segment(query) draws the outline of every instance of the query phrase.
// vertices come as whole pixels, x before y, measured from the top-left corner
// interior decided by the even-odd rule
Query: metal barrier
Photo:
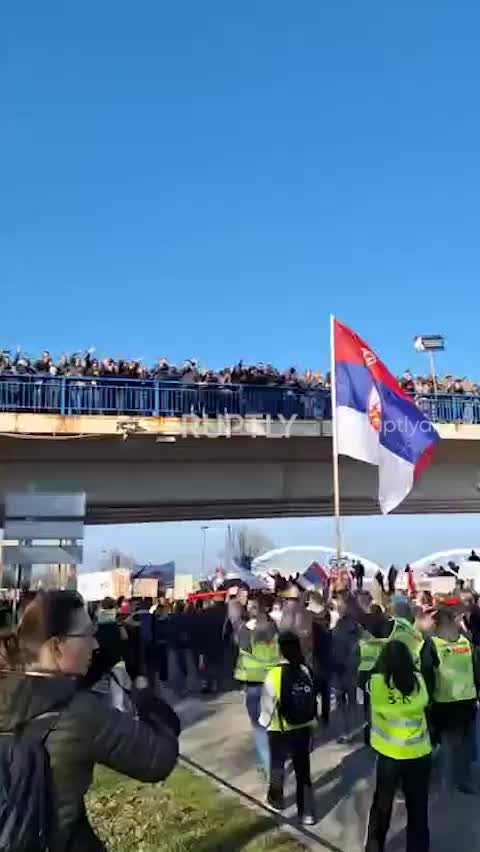
[[[305,419],[331,419],[331,400],[329,391],[322,388],[304,389],[287,386],[187,384],[151,379],[139,379],[41,376],[0,374],[0,411],[78,415],[84,414],[177,417],[192,415],[212,417],[225,414],[244,416],[251,415]],[[449,423],[480,424],[480,396],[447,394],[435,395],[419,395],[415,400],[417,405],[433,423]]]
[[[0,374],[0,412],[54,413],[64,415],[119,415],[177,417],[192,415],[212,417],[225,414],[244,416],[251,415],[306,419],[330,419],[330,394],[325,389],[305,390],[291,387],[235,385],[185,384],[181,382],[117,378],[65,377]]]
[[[438,394],[440,395],[429,394],[416,397],[416,404],[424,414],[428,417],[431,422],[436,423],[480,424],[480,396],[457,394]]]

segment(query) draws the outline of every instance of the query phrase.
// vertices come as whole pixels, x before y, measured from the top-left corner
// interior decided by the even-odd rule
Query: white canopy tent
[[[239,566],[235,566],[228,571],[223,578],[223,582],[231,583],[233,581],[236,583],[246,585],[251,590],[260,591],[269,589],[268,583],[252,572]]]
[[[335,548],[320,546],[292,546],[290,547],[277,548],[263,554],[255,559],[252,564],[253,571],[258,574],[279,574],[287,578],[298,573],[303,574],[313,562],[317,562],[324,566],[329,566],[331,560],[335,558]],[[366,577],[373,577],[381,569],[379,565],[355,553],[345,552],[341,555],[351,561],[360,560],[365,568]]]
[[[459,567],[458,577],[462,580],[472,580],[475,591],[478,593],[480,592],[480,562],[472,561],[464,561]]]
[[[439,566],[443,566],[444,569],[448,570],[448,562],[453,561],[457,566],[467,562],[473,548],[473,550],[480,555],[480,547],[472,548],[456,548],[432,553],[410,564],[412,569],[416,573],[423,573],[427,574],[434,573]],[[479,563],[471,562],[474,566]]]

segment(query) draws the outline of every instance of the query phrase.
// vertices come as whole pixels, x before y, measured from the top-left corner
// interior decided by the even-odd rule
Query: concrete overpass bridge
[[[80,414],[0,412],[0,513],[6,493],[14,491],[86,491],[89,523],[115,523],[176,520],[331,515],[333,511],[331,462],[331,423],[324,419],[297,419],[289,424],[276,418],[249,416],[238,420],[226,417],[207,423],[196,416],[169,417]],[[442,439],[433,465],[428,468],[408,499],[398,508],[400,513],[457,513],[480,511],[480,424],[439,424]],[[368,515],[378,513],[376,468],[342,457],[340,472],[343,515]],[[290,424],[289,437],[284,437]]]

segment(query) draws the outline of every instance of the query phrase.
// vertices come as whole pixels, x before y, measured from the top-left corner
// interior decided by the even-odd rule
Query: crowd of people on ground
[[[181,699],[194,690],[207,697],[229,689],[242,688],[259,771],[265,780],[268,807],[279,812],[284,809],[285,766],[291,760],[296,779],[298,817],[303,826],[313,825],[316,818],[309,757],[319,731],[329,729],[333,704],[339,743],[348,745],[360,738],[377,753],[377,783],[369,819],[366,852],[383,851],[397,786],[403,787],[407,811],[407,852],[429,852],[428,799],[433,760],[441,789],[455,789],[466,795],[476,792],[472,768],[477,759],[476,716],[480,685],[480,607],[473,591],[457,578],[454,592],[435,600],[429,591],[417,591],[412,578],[406,594],[396,591],[398,572],[392,565],[385,579],[380,573],[366,590],[362,563],[357,560],[352,571],[342,569],[320,589],[306,592],[295,579],[279,580],[273,592],[250,592],[245,586],[201,594],[189,602],[145,599],[133,601],[107,599],[88,607],[74,591],[49,591],[26,595],[20,601],[18,626],[0,632],[0,837],[3,841],[13,830],[45,836],[38,849],[53,852],[103,852],[104,847],[89,825],[84,802],[96,762],[143,781],[161,781],[176,764],[180,722],[164,696],[170,693]],[[25,849],[11,840],[10,850]],[[363,693],[363,712],[356,700]]]
[[[239,685],[245,689],[245,707],[252,733],[258,770],[266,780],[267,804],[274,810],[283,811],[285,767],[290,758],[297,781],[297,806],[300,822],[308,827],[316,821],[310,769],[310,754],[318,726],[328,729],[333,705],[336,709],[338,742],[347,745],[361,738],[377,753],[377,786],[370,814],[366,852],[383,850],[396,788],[403,787],[408,814],[407,852],[428,852],[428,799],[433,754],[440,788],[457,790],[466,795],[474,793],[472,768],[477,759],[476,710],[480,687],[480,607],[475,593],[457,578],[454,593],[434,599],[429,591],[417,592],[412,572],[408,570],[408,593],[397,593],[398,570],[392,565],[384,578],[380,572],[365,590],[363,564],[358,560],[351,570],[338,574],[335,583],[320,591],[306,592],[295,580],[279,580],[274,592],[249,593],[247,588],[231,589],[226,596],[220,591],[188,605],[146,602],[134,613],[128,614],[129,604],[121,601],[116,618],[139,624],[146,643],[146,677],[172,683],[180,698],[196,687],[206,697]],[[359,690],[363,695],[363,714],[356,698]],[[480,559],[472,550],[472,562]]]
[[[180,365],[173,364],[166,358],[161,358],[154,366],[146,366],[141,359],[115,358],[97,358],[93,348],[55,358],[46,349],[39,358],[31,357],[18,348],[14,353],[9,350],[0,350],[0,375],[43,375],[77,377],[116,377],[145,380],[154,379],[192,384],[200,383],[216,385],[233,384],[245,384],[279,386],[293,386],[301,389],[330,388],[330,374],[308,369],[303,371],[294,367],[281,371],[268,363],[246,364],[242,361],[218,370],[211,370],[199,364],[196,358],[189,359]],[[415,376],[407,369],[399,379],[400,386],[407,392],[415,396],[438,393],[462,395],[480,395],[480,384],[473,382],[467,378],[450,375],[438,376]]]
[[[224,657],[223,677],[229,678],[232,661],[234,678],[246,688],[246,709],[252,730],[258,768],[267,781],[267,802],[272,809],[281,811],[284,806],[283,788],[286,762],[291,758],[297,782],[297,804],[300,821],[307,826],[316,821],[310,773],[310,753],[318,712],[322,726],[329,727],[333,697],[341,720],[340,744],[350,744],[361,734],[377,754],[377,785],[369,819],[366,852],[383,850],[397,787],[403,787],[408,817],[407,852],[427,852],[429,847],[428,800],[433,754],[436,782],[442,790],[456,790],[465,795],[476,793],[471,770],[477,759],[476,715],[480,686],[480,609],[476,594],[459,579],[452,594],[434,599],[429,591],[417,592],[413,578],[408,585],[409,595],[396,592],[398,572],[392,565],[386,578],[378,575],[368,591],[363,588],[362,563],[357,563],[353,581],[346,575],[345,585],[307,594],[294,582],[274,594],[249,595],[247,590],[239,590],[227,603],[215,602],[210,608],[216,613],[217,646],[222,638]],[[194,613],[183,612],[186,638],[189,618],[205,619],[209,609]],[[222,688],[222,682],[205,678],[204,691]],[[359,727],[358,688],[363,692],[363,721]],[[204,671],[210,671],[207,647]],[[195,660],[203,661],[196,648]],[[217,676],[219,660],[213,660]],[[190,647],[194,654],[193,633]]]
[[[321,718],[325,727],[329,725],[332,692],[344,727],[338,741],[348,743],[357,736],[357,687],[363,691],[363,737],[377,754],[377,783],[369,819],[366,852],[384,850],[396,789],[402,786],[407,810],[407,852],[425,852],[429,849],[428,802],[433,752],[440,789],[454,789],[466,795],[476,793],[471,769],[477,759],[476,716],[480,685],[480,609],[476,595],[457,581],[454,593],[434,601],[430,592],[416,592],[414,582],[409,583],[409,595],[396,593],[397,570],[390,569],[387,580],[376,577],[371,591],[363,591],[361,570],[355,576],[357,588],[354,593],[349,584],[321,594],[313,592],[306,607],[303,594],[294,585],[285,593],[282,608],[266,614],[262,604],[251,605],[257,622],[244,625],[244,642],[240,644],[240,659],[245,658],[237,673],[247,683],[247,710],[255,736],[257,757],[269,779],[268,800],[272,807],[282,807],[283,773],[274,761],[275,746],[271,733],[279,734],[279,727],[263,729],[265,710],[271,706],[271,668],[278,663],[278,650],[284,657],[281,639],[285,628],[298,637],[297,659],[311,674],[312,684],[321,701]],[[292,726],[287,749],[282,750],[283,757],[298,754],[293,763],[297,778],[297,798],[301,818],[314,819],[307,748]],[[273,646],[265,630],[266,618],[279,626],[278,648]],[[260,660],[267,671],[263,683],[257,683]],[[287,700],[277,682],[277,707]],[[263,646],[270,646],[271,660]]]

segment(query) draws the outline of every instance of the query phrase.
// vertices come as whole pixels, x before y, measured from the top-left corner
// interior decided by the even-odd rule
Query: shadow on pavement
[[[315,798],[315,805],[318,821],[320,821],[332,811],[339,803],[343,799],[350,795],[360,779],[367,779],[371,773],[375,762],[375,757],[369,749],[362,746],[343,757],[341,761],[332,769],[323,774],[315,781],[313,786]],[[286,803],[291,806],[295,801],[295,796],[291,795]]]
[[[467,796],[456,791],[442,794],[433,793],[430,799],[429,817],[431,841],[431,849],[440,852],[440,850],[455,850],[455,852],[469,852],[480,848],[480,821],[478,817],[479,805],[479,796]],[[405,848],[405,830],[401,830],[392,836],[387,846],[389,852],[402,852]],[[401,808],[406,820],[406,812],[405,807],[402,803]]]
[[[344,733],[343,724],[343,714],[339,708],[335,708],[331,711],[329,723],[326,727],[321,721],[318,730],[315,735],[315,747],[337,740],[340,735]],[[363,724],[364,719],[363,710],[359,704],[358,708],[353,718],[353,725],[354,729],[360,728]]]

